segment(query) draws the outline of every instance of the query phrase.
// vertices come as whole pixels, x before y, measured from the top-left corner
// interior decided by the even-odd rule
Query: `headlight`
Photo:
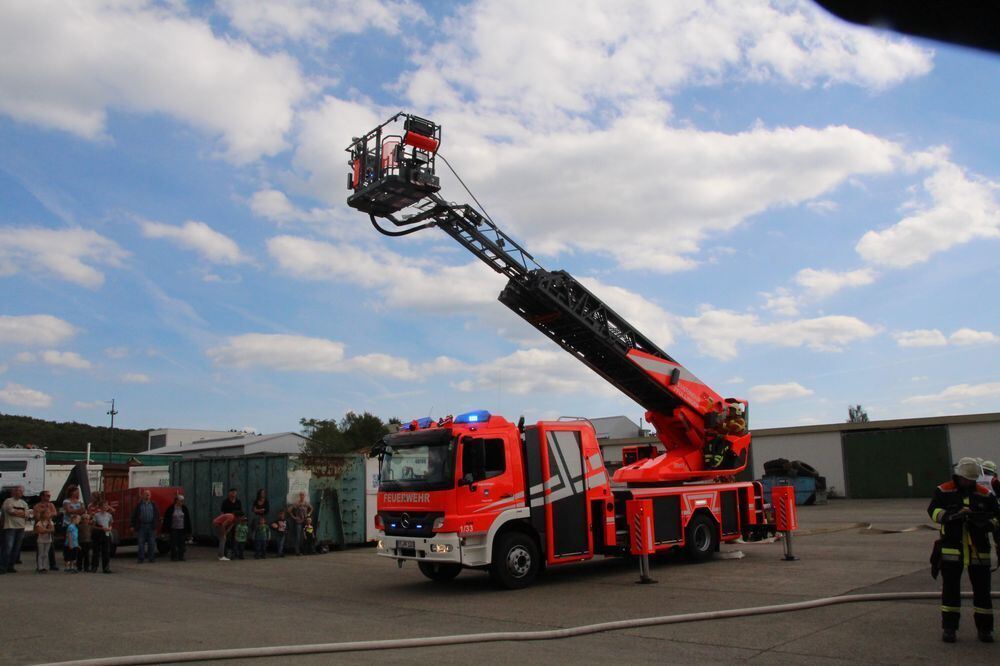
[[[430,546],[430,551],[433,553],[447,553],[453,551],[453,546],[449,544],[435,544],[431,543]]]
[[[432,530],[436,531],[440,529],[444,526],[444,520],[445,520],[443,516],[435,518],[435,519],[432,525]]]

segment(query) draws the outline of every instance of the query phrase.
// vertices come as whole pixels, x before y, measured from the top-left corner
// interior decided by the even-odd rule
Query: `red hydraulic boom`
[[[616,472],[613,480],[633,487],[732,476],[747,467],[751,437],[748,427],[748,402],[738,399],[722,397],[649,339],[566,271],[548,271],[488,217],[468,204],[449,203],[439,195],[440,183],[436,170],[441,142],[441,126],[410,114],[400,113],[350,144],[349,205],[368,214],[374,227],[387,236],[401,236],[436,226],[509,280],[498,300],[647,410],[646,418],[653,426],[666,452],[625,466]],[[378,220],[387,220],[391,228],[381,225]]]

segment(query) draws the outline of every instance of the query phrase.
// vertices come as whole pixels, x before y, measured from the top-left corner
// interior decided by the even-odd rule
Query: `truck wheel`
[[[696,561],[703,561],[711,558],[718,548],[718,532],[714,521],[702,512],[692,517],[685,531],[685,549],[690,558]]]
[[[424,562],[422,561],[418,563],[418,568],[424,576],[431,580],[439,582],[445,582],[450,581],[457,577],[461,571],[461,565],[449,563],[442,563]]]
[[[497,584],[507,589],[520,589],[531,585],[538,573],[540,562],[540,555],[534,541],[529,536],[519,532],[508,532],[497,539],[494,545],[492,561],[490,568],[490,575]]]

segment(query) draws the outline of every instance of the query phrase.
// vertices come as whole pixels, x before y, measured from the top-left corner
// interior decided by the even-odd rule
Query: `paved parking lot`
[[[935,590],[938,584],[929,577],[927,561],[934,532],[927,528],[924,500],[843,501],[800,509],[801,533],[795,544],[800,561],[782,562],[780,544],[739,546],[747,557],[691,565],[674,556],[653,563],[657,585],[636,586],[637,570],[622,561],[608,560],[549,571],[530,589],[513,592],[496,590],[485,573],[465,572],[449,585],[427,582],[411,563],[401,570],[366,548],[295,558],[218,562],[211,547],[192,547],[190,562],[137,565],[125,548],[114,562],[115,575],[21,573],[0,577],[0,598],[5,606],[3,663],[17,664],[142,653],[398,638],[496,631],[537,630],[632,618],[783,603],[848,593]],[[955,646],[940,644],[937,602],[846,604],[809,611],[618,631],[564,640],[485,644],[336,655],[338,663],[468,663],[473,659],[491,663],[576,663],[728,662],[833,664],[936,662],[965,658],[988,662],[1000,649],[976,642],[969,609]],[[326,664],[335,657],[317,654],[295,660]]]

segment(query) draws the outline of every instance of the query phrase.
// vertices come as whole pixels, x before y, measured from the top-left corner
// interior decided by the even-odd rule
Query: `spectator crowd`
[[[84,503],[79,487],[70,486],[60,508],[52,502],[50,491],[43,491],[34,505],[30,507],[24,497],[24,487],[12,488],[0,511],[0,574],[17,573],[26,529],[34,532],[36,547],[34,561],[36,572],[41,574],[60,570],[57,543],[62,545],[62,570],[67,573],[95,572],[112,573],[110,562],[112,553],[115,510],[102,492],[94,492],[89,503]],[[316,534],[313,522],[313,508],[304,492],[300,492],[295,502],[272,513],[266,490],[259,489],[248,513],[244,511],[236,489],[231,488],[222,502],[219,514],[211,521],[219,539],[218,556],[219,561],[243,560],[247,550],[252,550],[254,559],[265,559],[270,545],[278,557],[285,557],[286,545],[297,555],[316,553]],[[192,532],[191,517],[183,495],[177,494],[162,514],[146,489],[132,511],[130,522],[136,538],[138,563],[153,563],[157,558],[156,534],[168,537],[171,561],[184,561]]]

